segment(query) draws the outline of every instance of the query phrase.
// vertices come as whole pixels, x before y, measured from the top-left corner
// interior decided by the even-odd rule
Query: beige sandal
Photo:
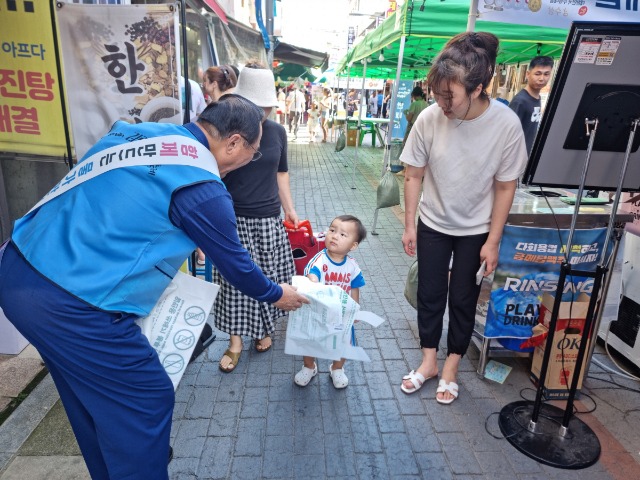
[[[266,352],[271,349],[271,348],[273,344],[273,339],[268,335],[262,339],[258,339],[254,341],[254,345],[255,349],[258,353],[262,353]],[[263,341],[267,339],[267,337],[270,341],[270,342],[268,346],[263,346]]]
[[[219,369],[225,373],[229,373],[233,371],[236,367],[239,361],[242,351],[238,352],[233,352],[228,349],[224,352],[223,357],[226,356],[230,358],[231,360],[229,367],[225,368],[219,363]]]

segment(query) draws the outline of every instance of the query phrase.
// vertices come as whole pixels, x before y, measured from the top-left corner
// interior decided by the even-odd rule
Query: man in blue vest
[[[253,262],[238,240],[231,198],[219,177],[258,158],[263,111],[244,98],[229,94],[207,107],[196,123],[182,125],[117,122],[66,177],[25,216],[16,221],[11,239],[0,252],[0,306],[9,320],[37,348],[55,381],[92,479],[168,480],[167,464],[174,397],[173,387],[155,352],[134,321],[148,314],[189,253],[199,245],[231,284],[249,296],[291,311],[308,302],[291,286],[272,283]],[[101,170],[88,181],[80,180],[94,170]]]

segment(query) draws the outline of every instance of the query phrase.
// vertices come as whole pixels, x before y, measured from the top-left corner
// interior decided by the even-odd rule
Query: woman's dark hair
[[[428,84],[435,94],[439,94],[443,84],[449,86],[453,83],[458,83],[464,86],[466,92],[469,96],[478,86],[483,85],[481,94],[485,99],[488,95],[486,89],[493,77],[499,44],[499,40],[495,35],[485,32],[466,32],[457,35],[450,39],[434,61],[427,77]]]
[[[219,90],[223,92],[236,86],[237,82],[237,75],[231,67],[227,65],[221,65],[208,68],[203,75],[211,82],[217,82]]]
[[[262,120],[264,113],[262,109],[243,97],[233,94],[225,94],[216,102],[209,104],[199,117],[197,122],[212,136],[217,139],[222,139],[227,138],[234,134],[239,134],[248,142],[252,144],[259,138]]]
[[[260,69],[266,69],[267,67],[257,59],[249,59],[245,65],[245,68]]]
[[[360,243],[365,240],[367,232],[366,229],[362,223],[357,217],[350,215],[342,215],[335,218],[334,220],[338,220],[342,222],[350,222],[355,224],[357,229],[357,242]]]
[[[417,86],[415,87],[414,87],[411,93],[411,96],[417,99],[417,98],[421,98],[424,100],[426,97],[421,86]]]

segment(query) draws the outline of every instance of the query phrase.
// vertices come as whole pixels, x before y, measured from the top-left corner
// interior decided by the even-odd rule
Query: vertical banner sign
[[[488,0],[478,0],[479,20],[518,24],[522,24],[569,29],[573,21],[597,22],[640,22],[639,0]]]
[[[484,336],[490,338],[499,338],[501,343],[507,348],[518,351],[523,340],[532,336],[532,327],[538,323],[541,299],[545,292],[555,296],[557,288],[561,265],[564,259],[569,230],[560,230],[506,225],[501,242],[498,262],[493,281],[487,313]],[[587,230],[575,230],[569,262],[574,268],[585,271],[594,271],[599,261],[606,234],[606,227]],[[567,276],[562,294],[562,301],[569,301],[581,294],[591,295],[594,279],[586,277]]]
[[[351,26],[347,28],[349,29],[348,30],[347,49],[350,49],[353,45],[355,38],[355,27]]]
[[[96,141],[106,134],[115,121],[122,120],[132,123],[153,122],[182,124],[181,90],[178,86],[179,66],[179,42],[177,12],[173,5],[82,5],[59,3],[57,14],[59,22],[65,73],[73,135],[77,158],[81,158]]]
[[[62,157],[66,151],[66,147],[62,117],[62,110],[59,93],[60,80],[57,75],[56,64],[49,2],[5,1],[0,6],[0,151],[28,154],[56,156]]]
[[[407,127],[407,122],[405,116],[403,115],[403,111],[409,108],[411,100],[410,95],[413,88],[413,80],[406,80],[404,81],[400,81],[397,96],[395,115],[394,124],[393,122],[392,138],[403,138]]]

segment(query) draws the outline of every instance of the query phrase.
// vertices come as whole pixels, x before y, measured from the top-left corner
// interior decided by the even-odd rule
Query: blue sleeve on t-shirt
[[[363,287],[365,285],[365,281],[363,276],[361,272],[351,281],[351,289]]]
[[[307,275],[312,274],[316,276],[319,280],[322,278],[321,275],[319,268],[316,266],[314,266],[310,268],[306,274]]]
[[[221,183],[213,181],[185,187],[175,192],[171,202],[169,215],[172,222],[186,233],[205,253],[211,260],[223,277],[232,285],[246,295],[262,302],[273,303],[281,298],[283,292],[281,287],[267,278],[251,258],[240,242],[237,231],[236,221],[231,197]]]

